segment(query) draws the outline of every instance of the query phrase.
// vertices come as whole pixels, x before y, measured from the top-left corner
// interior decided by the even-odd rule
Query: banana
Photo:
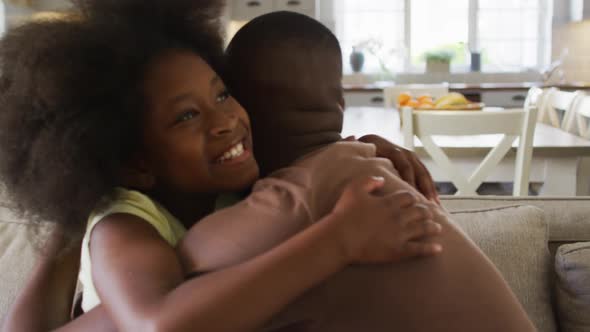
[[[440,98],[435,101],[435,108],[442,109],[448,108],[450,107],[469,104],[469,102],[465,97],[465,96],[459,93],[453,92]]]

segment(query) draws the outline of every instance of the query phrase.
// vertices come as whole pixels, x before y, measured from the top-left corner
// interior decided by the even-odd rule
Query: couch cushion
[[[511,206],[498,208],[455,211],[451,213],[453,219],[482,250],[490,259],[503,275],[539,331],[557,331],[550,301],[550,257],[547,245],[548,230],[542,209],[531,206]]]
[[[450,211],[470,209],[491,208],[512,205],[529,205],[536,206],[544,210],[549,230],[549,242],[581,242],[590,241],[590,197],[531,197],[489,196],[467,197],[445,196],[440,198],[444,206]]]
[[[590,331],[590,242],[578,243],[563,245],[558,248],[555,259],[555,267],[557,278],[556,286],[557,302],[558,306],[557,310],[563,332],[577,332]]]

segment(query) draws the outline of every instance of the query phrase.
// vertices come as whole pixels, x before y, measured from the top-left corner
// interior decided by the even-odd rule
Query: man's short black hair
[[[314,19],[302,14],[286,11],[281,11],[262,15],[250,21],[236,33],[226,50],[228,74],[226,78],[231,88],[234,77],[247,74],[244,70],[252,65],[252,60],[260,56],[267,55],[270,50],[278,51],[283,50],[281,57],[277,57],[273,60],[288,63],[289,59],[285,55],[296,57],[302,52],[327,51],[333,54],[335,61],[341,61],[341,50],[339,42],[335,35],[326,26]]]

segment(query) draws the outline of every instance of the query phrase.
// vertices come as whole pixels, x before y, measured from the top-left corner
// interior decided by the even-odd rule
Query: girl
[[[379,197],[370,194],[383,184],[380,179],[359,179],[345,191],[331,213],[319,222],[270,251],[243,264],[187,281],[173,247],[189,226],[212,210],[216,193],[245,189],[258,177],[258,167],[251,153],[250,125],[246,113],[228,93],[213,68],[217,68],[222,48],[217,22],[220,7],[212,1],[201,1],[199,12],[190,11],[196,2],[176,0],[136,7],[132,15],[91,15],[83,20],[29,24],[10,33],[3,42],[0,89],[3,104],[0,170],[14,200],[30,217],[58,222],[70,235],[86,227],[84,221],[90,213],[84,237],[82,264],[87,268],[81,279],[101,297],[86,297],[85,308],[90,309],[100,303],[118,330],[189,330],[242,331],[257,327],[304,291],[350,263],[385,262],[393,258],[386,248],[394,244],[388,233],[402,231],[390,220],[403,209],[417,209],[411,195],[401,194]],[[359,217],[370,212],[373,216],[369,222]]]

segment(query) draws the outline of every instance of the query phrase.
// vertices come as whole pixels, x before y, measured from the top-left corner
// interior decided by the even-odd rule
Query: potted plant
[[[450,63],[454,56],[454,53],[449,51],[443,50],[439,50],[437,51],[431,51],[425,53],[426,67],[426,72],[441,72],[446,73],[450,72]]]

